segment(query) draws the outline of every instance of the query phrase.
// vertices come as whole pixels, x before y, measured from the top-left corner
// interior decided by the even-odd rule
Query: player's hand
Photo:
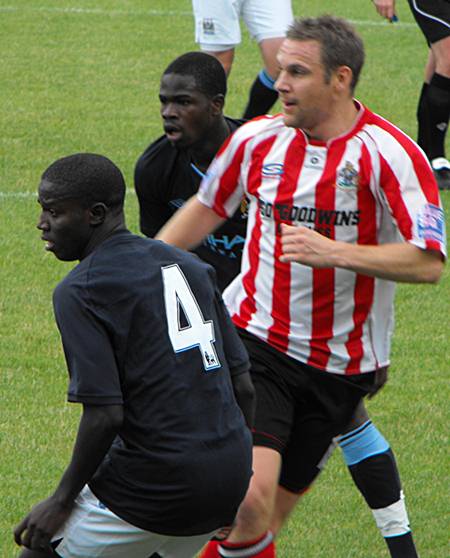
[[[372,392],[368,396],[369,400],[376,395],[379,391],[386,383],[388,379],[388,367],[386,366],[381,368],[380,368],[375,371],[375,375],[374,384]]]
[[[390,20],[394,17],[395,13],[395,0],[373,0],[376,9],[380,16]]]
[[[52,537],[63,525],[68,518],[72,510],[73,504],[69,506],[64,506],[52,496],[33,507],[29,514],[18,524],[14,531],[14,537],[15,541],[19,546],[22,545],[32,550],[49,551]]]
[[[328,238],[313,230],[303,226],[293,226],[285,224],[281,224],[282,244],[282,254],[279,261],[286,262],[297,262],[315,268],[321,268],[334,267],[332,261],[332,257],[335,245],[335,241]]]

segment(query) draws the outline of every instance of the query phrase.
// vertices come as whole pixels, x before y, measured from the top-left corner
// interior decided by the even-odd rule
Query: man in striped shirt
[[[364,59],[363,42],[345,21],[328,15],[313,19],[295,20],[278,54],[280,74],[276,84],[284,114],[262,117],[241,126],[226,142],[212,163],[198,193],[159,234],[159,238],[184,248],[193,246],[234,212],[244,194],[249,198],[248,227],[241,272],[224,293],[225,302],[249,350],[258,403],[254,431],[253,479],[230,537],[219,547],[220,556],[270,558],[276,555],[269,528],[277,522],[276,511],[286,515],[321,466],[334,437],[344,430],[361,398],[377,389],[378,372],[388,366],[393,323],[394,282],[438,282],[445,257],[445,229],[436,181],[425,155],[408,136],[354,99],[353,94]],[[392,529],[390,519],[402,505],[402,498],[388,506],[374,506],[374,515],[389,544],[392,556],[416,557],[405,513]]]

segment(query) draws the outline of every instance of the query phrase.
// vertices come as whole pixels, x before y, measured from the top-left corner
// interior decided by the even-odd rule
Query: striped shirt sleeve
[[[376,116],[376,125],[373,131],[377,138],[379,153],[379,183],[381,191],[400,233],[404,239],[422,249],[439,251],[446,258],[446,239],[444,215],[437,185],[430,165],[424,153],[409,137],[392,124],[380,117]]]

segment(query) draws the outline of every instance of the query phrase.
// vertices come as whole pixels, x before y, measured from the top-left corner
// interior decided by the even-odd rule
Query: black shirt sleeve
[[[170,165],[167,159],[168,152],[165,137],[161,137],[149,146],[136,163],[134,175],[134,183],[139,205],[140,221],[140,229],[142,233],[149,237],[154,237],[159,230],[170,218],[172,214],[167,204],[167,198],[168,192],[161,190],[167,187],[168,180],[165,174]]]
[[[68,393],[68,400],[72,402],[78,402],[97,405],[114,405],[123,403],[119,373],[114,355],[114,350],[105,325],[98,314],[90,306],[85,297],[78,289],[68,287],[56,288],[54,296],[54,307],[57,324],[60,331],[65,356],[70,378]]]

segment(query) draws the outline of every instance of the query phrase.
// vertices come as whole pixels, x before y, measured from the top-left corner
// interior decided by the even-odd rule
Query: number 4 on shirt
[[[214,333],[214,325],[212,320],[205,321],[198,303],[191,290],[186,278],[177,264],[161,267],[164,290],[164,294],[168,331],[173,348],[176,353],[192,349],[196,347],[200,350],[205,370],[210,371],[221,366],[214,347],[215,338]],[[181,309],[188,323],[185,327],[181,325]]]

